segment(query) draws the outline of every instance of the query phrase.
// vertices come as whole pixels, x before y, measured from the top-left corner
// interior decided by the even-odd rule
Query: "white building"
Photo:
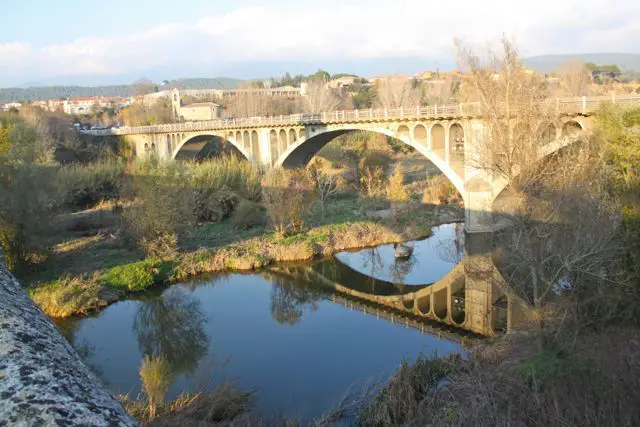
[[[13,102],[2,105],[2,109],[3,111],[7,112],[13,109],[18,110],[20,110],[22,106],[22,104],[17,102]]]

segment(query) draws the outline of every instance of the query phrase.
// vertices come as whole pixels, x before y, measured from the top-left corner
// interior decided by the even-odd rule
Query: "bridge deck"
[[[81,131],[85,133],[99,136],[110,135],[122,135],[173,132],[183,132],[209,130],[219,130],[290,125],[300,125],[307,126],[317,124],[323,124],[394,120],[423,120],[450,119],[477,116],[479,107],[477,103],[461,103],[450,105],[435,105],[423,107],[409,107],[373,109],[346,110],[308,114],[298,114],[263,117],[233,118],[208,121],[177,123],[150,126],[126,127],[102,130]],[[598,109],[602,103],[613,103],[617,105],[631,105],[640,104],[640,95],[614,95],[608,96],[557,98],[548,100],[548,105],[556,110],[557,114],[588,114]]]

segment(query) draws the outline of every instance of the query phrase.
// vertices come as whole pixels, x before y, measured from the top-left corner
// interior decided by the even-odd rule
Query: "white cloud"
[[[481,45],[497,41],[504,32],[515,39],[524,55],[556,53],[612,51],[640,51],[637,41],[640,35],[640,2],[625,0],[539,0],[534,2],[514,0],[464,0],[433,2],[422,0],[372,0],[347,3],[332,2],[326,3],[297,1],[294,7],[257,6],[237,8],[225,13],[204,17],[195,22],[169,22],[132,34],[124,34],[114,37],[86,37],[67,43],[36,47],[23,42],[0,44],[0,67],[7,71],[8,77],[27,76],[21,80],[57,75],[116,74],[129,73],[166,66],[185,67],[184,75],[189,75],[189,65],[214,65],[247,61],[285,61],[298,60],[317,61],[319,67],[326,61],[398,57],[412,57],[450,61],[452,57],[452,42],[455,36]]]

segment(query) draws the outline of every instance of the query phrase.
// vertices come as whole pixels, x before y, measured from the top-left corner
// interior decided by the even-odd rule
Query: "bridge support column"
[[[492,210],[492,205],[494,198],[492,190],[486,191],[467,191],[466,196],[464,201],[465,205],[465,231],[469,233],[483,233],[496,231],[498,229]]]
[[[259,131],[259,159],[253,159],[257,165],[268,167],[271,163],[272,159],[272,155],[270,148],[270,138],[269,129],[264,129]]]
[[[465,258],[464,262],[465,274],[465,324],[469,330],[484,335],[490,335],[494,334],[493,319],[494,315],[493,310],[494,266],[491,254],[492,246],[491,234],[482,235],[478,234],[466,234],[465,239]]]

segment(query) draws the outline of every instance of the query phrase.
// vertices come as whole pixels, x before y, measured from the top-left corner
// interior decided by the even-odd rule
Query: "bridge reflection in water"
[[[324,286],[331,292],[333,301],[363,312],[425,331],[458,335],[476,334],[490,336],[498,332],[508,332],[512,327],[532,318],[532,312],[526,303],[509,292],[494,262],[491,244],[493,235],[489,234],[465,234],[463,255],[455,267],[439,280],[433,283],[412,285],[376,278],[375,261],[370,264],[373,271],[365,273],[339,261],[339,257],[309,265],[277,267],[272,269],[272,273],[285,275],[300,281]],[[411,261],[395,260],[396,267],[401,269],[403,264]],[[371,249],[374,259],[376,249]]]

